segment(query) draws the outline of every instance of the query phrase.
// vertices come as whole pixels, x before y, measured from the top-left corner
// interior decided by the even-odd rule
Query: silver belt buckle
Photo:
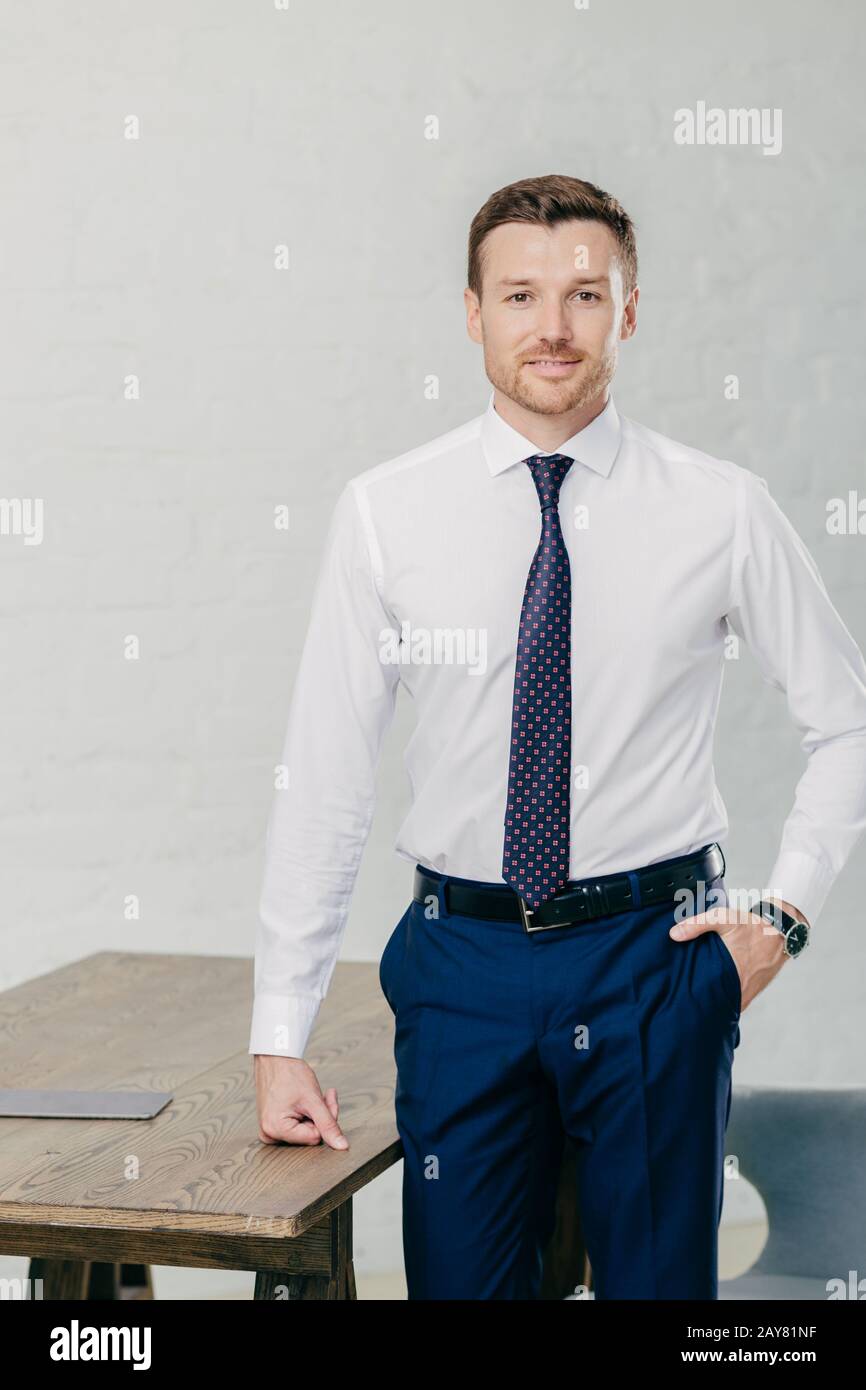
[[[588,919],[579,917],[563,921],[539,925],[530,925],[529,918],[534,915],[535,910],[530,908],[523,898],[518,896],[519,909],[525,931],[529,933],[544,930],[557,929],[583,923]],[[602,885],[595,885],[597,892],[593,893],[583,885],[576,885],[569,891],[582,894],[584,902],[589,902],[594,899],[602,903],[606,909],[607,904]]]
[[[518,901],[520,913],[524,929],[528,933],[559,928],[565,926],[574,924],[570,922],[559,922],[536,925],[532,925],[528,919],[534,915],[535,909],[530,908],[526,902],[522,897],[518,896]]]

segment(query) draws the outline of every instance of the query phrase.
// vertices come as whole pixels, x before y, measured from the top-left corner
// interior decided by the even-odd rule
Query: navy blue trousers
[[[589,922],[527,935],[521,924],[468,917],[447,912],[440,874],[437,900],[411,904],[392,932],[380,961],[379,982],[395,1017],[396,1119],[403,1146],[403,1248],[409,1299],[538,1299],[543,1253],[555,1223],[555,1200],[565,1133],[576,1143],[580,1213],[597,1299],[717,1299],[717,1241],[723,1194],[724,1137],[730,1111],[732,1066],[739,1035],[741,993],[737,967],[726,945],[714,930],[684,943],[669,938],[677,904],[642,906]],[[708,906],[725,905],[724,880],[707,885]]]

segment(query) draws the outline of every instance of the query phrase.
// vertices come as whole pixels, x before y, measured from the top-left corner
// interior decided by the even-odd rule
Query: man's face
[[[481,304],[468,288],[465,292],[468,335],[483,345],[485,370],[493,386],[521,406],[538,414],[557,415],[582,407],[597,397],[614,375],[618,358],[618,342],[634,333],[638,288],[625,301],[616,240],[607,226],[595,221],[571,220],[549,227],[519,221],[498,226],[484,239],[482,256],[484,265]]]

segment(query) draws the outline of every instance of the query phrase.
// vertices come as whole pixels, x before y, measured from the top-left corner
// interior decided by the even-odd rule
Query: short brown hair
[[[629,295],[637,283],[638,266],[634,223],[614,197],[588,181],[563,175],[547,175],[522,180],[506,186],[493,193],[475,215],[470,226],[468,249],[468,286],[480,299],[483,274],[482,244],[487,235],[497,226],[516,221],[537,223],[549,226],[570,219],[597,221],[609,227],[617,241],[625,295]]]

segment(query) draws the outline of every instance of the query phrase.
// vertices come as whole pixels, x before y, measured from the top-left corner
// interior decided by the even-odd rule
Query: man
[[[395,848],[416,865],[412,901],[387,941],[379,977],[396,1019],[397,1121],[404,1147],[404,1247],[409,1298],[536,1298],[565,1131],[577,1144],[581,1213],[597,1298],[715,1298],[724,1141],[741,1012],[802,947],[866,819],[866,666],[802,542],[756,474],[671,440],[620,415],[609,390],[621,342],[634,335],[639,295],[634,227],[618,201],[586,181],[549,175],[499,189],[470,227],[467,324],[494,389],[485,412],[459,428],[348,480],[335,506],[293,697],[284,755],[289,787],[275,796],[260,909],[253,1032],[261,1140],[346,1146],[333,1086],[323,1093],[302,1055],[333,969],[373,808],[376,761],[401,680],[416,703],[417,726],[405,755],[414,798]],[[743,912],[728,908],[720,846],[728,821],[713,777],[712,740],[725,654],[739,637],[751,647],[768,683],[783,691],[809,757],[764,893]]]

